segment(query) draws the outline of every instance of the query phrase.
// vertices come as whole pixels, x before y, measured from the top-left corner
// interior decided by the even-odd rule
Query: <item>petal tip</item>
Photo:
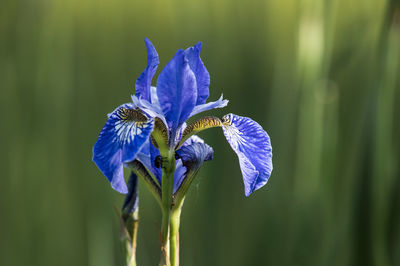
[[[200,41],[193,47],[196,47],[199,51],[200,52],[202,48],[202,42]]]
[[[126,194],[128,193],[128,189],[125,183],[125,181],[123,184],[119,183],[115,184],[111,183],[112,188],[118,192],[122,194]]]

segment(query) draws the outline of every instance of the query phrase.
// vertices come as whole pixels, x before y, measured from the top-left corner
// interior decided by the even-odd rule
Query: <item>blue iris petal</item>
[[[186,171],[191,171],[196,173],[202,165],[204,161],[212,160],[213,156],[213,149],[209,145],[205,144],[203,140],[196,136],[192,136],[183,144],[181,148],[176,151],[177,163],[176,172],[174,176],[174,194],[186,177]],[[184,172],[182,168],[185,168]]]
[[[187,146],[191,145],[195,143],[205,143],[204,140],[196,135],[193,135],[182,144],[183,146]]]
[[[200,41],[198,44],[185,50],[185,55],[189,62],[189,66],[195,75],[197,84],[197,98],[196,105],[204,104],[209,96],[209,92],[210,76],[200,57],[200,55],[202,44]]]
[[[130,115],[135,111],[132,104],[125,104],[120,106],[110,114],[108,119],[100,134],[98,139],[93,148],[93,160],[110,182],[113,188],[120,193],[127,193],[128,191],[123,174],[123,163],[133,161],[141,148],[148,139],[153,129],[154,124],[154,120],[151,118],[144,122],[135,122]]]
[[[216,101],[203,104],[195,106],[193,110],[190,115],[190,117],[191,117],[199,113],[213,109],[217,108],[221,108],[226,107],[229,101],[225,99],[224,101],[223,96],[222,94],[221,97]]]
[[[185,142],[180,149],[179,148],[176,152],[177,157],[181,159],[184,165],[191,167],[195,166],[198,167],[205,161],[212,160],[213,158],[213,149],[199,138],[197,136],[193,136]]]
[[[273,168],[272,163],[272,149],[269,136],[258,123],[250,119],[250,118],[238,116],[233,114],[230,114],[223,117],[223,131],[226,138],[229,143],[238,156],[245,188],[245,197],[249,196],[254,191],[260,188],[266,184]]]
[[[160,155],[160,151],[154,146],[150,140],[146,142],[140,152],[138,153],[137,158],[148,170],[152,172],[152,173],[156,178],[160,185],[161,184],[162,172],[161,168],[158,168],[155,164],[156,157]]]
[[[159,110],[161,110],[160,104],[158,98],[157,92],[157,88],[152,86],[151,89],[151,103]]]
[[[173,193],[175,193],[184,179],[187,169],[183,164],[181,160],[179,158],[176,162],[176,165],[174,174],[174,178]]]
[[[174,57],[165,67],[160,74],[157,81],[157,93],[159,102],[165,116],[169,128],[171,129],[173,138],[179,126],[188,119],[197,101],[197,88],[195,75],[191,69],[190,69],[188,61],[183,50],[179,50]]]
[[[145,37],[145,42],[147,50],[147,57],[148,63],[146,68],[142,73],[137,80],[135,85],[136,91],[136,96],[146,100],[149,101],[151,100],[151,91],[150,93],[151,83],[152,79],[156,71],[157,67],[159,63],[159,58],[156,50],[152,43],[146,38]]]

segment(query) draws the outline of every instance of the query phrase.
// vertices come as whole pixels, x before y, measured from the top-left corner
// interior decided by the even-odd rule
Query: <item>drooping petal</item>
[[[245,187],[245,197],[249,196],[254,191],[260,188],[266,184],[273,169],[272,160],[272,149],[269,136],[258,123],[246,117],[243,117],[232,114],[228,114],[222,118],[223,125],[222,127],[225,136],[231,147],[236,153],[238,157]]]
[[[179,126],[188,118],[196,103],[197,99],[197,88],[195,75],[191,69],[190,69],[188,61],[183,50],[178,50],[178,51],[172,60],[167,64],[158,77],[157,86],[157,93],[159,102],[165,116],[168,126],[171,130],[173,139],[175,138],[175,134]]]
[[[226,107],[229,101],[225,99],[223,99],[223,95],[221,95],[221,97],[216,101],[203,104],[195,106],[189,117],[191,117],[202,112],[217,108],[221,108]]]
[[[175,157],[177,158],[177,162],[179,161],[186,170],[183,175],[179,175],[180,179],[176,180],[174,184],[174,194],[179,202],[186,193],[191,184],[202,165],[204,161],[212,160],[213,154],[213,149],[209,145],[205,144],[203,140],[197,136],[193,136],[187,140],[181,148],[176,151]]]
[[[147,59],[148,61],[146,69],[144,70],[137,80],[135,85],[136,89],[136,91],[135,95],[144,99],[148,101],[151,101],[151,91],[150,91],[152,79],[156,71],[157,67],[159,63],[159,58],[156,50],[152,43],[146,38],[145,37],[145,42],[147,50]]]
[[[173,193],[175,193],[184,179],[187,170],[180,159],[179,158],[176,162],[176,165],[174,175]]]
[[[183,146],[186,146],[191,145],[195,143],[205,143],[204,140],[196,135],[194,135],[192,136],[183,143]]]
[[[139,111],[134,109],[132,104],[125,104],[120,106],[110,114],[108,119],[100,134],[98,139],[93,148],[93,160],[110,182],[114,189],[121,193],[127,193],[128,191],[123,174],[123,163],[134,160],[135,157],[149,137],[152,131],[154,122],[153,118],[147,118],[144,114]]]
[[[125,199],[122,209],[122,213],[126,215],[134,213],[138,207],[139,203],[138,190],[138,179],[134,172],[131,172],[128,182],[128,193]]]
[[[185,55],[189,62],[189,66],[195,75],[197,84],[197,98],[196,105],[204,104],[209,96],[209,92],[210,76],[200,57],[200,55],[202,44],[200,41],[198,44],[185,50]]]
[[[194,166],[199,167],[205,161],[212,160],[213,156],[213,148],[208,145],[200,138],[196,136],[192,136],[192,137],[188,139],[182,147],[176,151],[177,157],[182,160],[183,164],[184,165],[190,168]]]

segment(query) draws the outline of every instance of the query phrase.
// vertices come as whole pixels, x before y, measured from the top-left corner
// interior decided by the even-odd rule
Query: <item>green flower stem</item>
[[[183,200],[182,198],[179,205],[175,205],[173,208],[171,212],[170,223],[170,242],[171,266],[179,266],[179,231],[180,221],[181,209],[183,204]]]
[[[165,265],[170,266],[169,245],[169,236],[170,218],[171,208],[173,189],[173,181],[175,169],[175,159],[174,150],[169,150],[167,156],[162,156],[163,163],[162,164],[163,175],[162,178],[162,215],[161,238],[161,256],[160,265],[164,266]]]
[[[186,178],[182,182],[176,193],[175,193],[173,198],[174,200],[172,205],[173,207],[171,211],[170,226],[170,230],[171,266],[179,266],[179,233],[180,219],[181,211],[186,194],[190,186],[198,172],[200,168],[200,165],[192,165],[187,173]]]
[[[161,251],[160,266],[170,266],[169,249],[169,210],[164,210],[163,208],[162,213],[162,217],[161,236]]]

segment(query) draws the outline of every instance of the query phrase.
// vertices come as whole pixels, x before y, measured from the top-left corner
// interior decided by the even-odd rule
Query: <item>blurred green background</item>
[[[0,5],[0,214],[0,265],[9,266],[83,265],[96,266],[123,265],[118,222],[112,206],[121,207],[123,196],[114,191],[92,161],[92,147],[106,119],[106,114],[122,103],[129,102],[136,79],[146,66],[145,37],[150,38],[159,52],[161,63],[159,70],[171,59],[177,49],[203,41],[202,57],[211,75],[210,100],[216,100],[222,92],[230,102],[227,108],[217,111],[218,116],[231,112],[254,118],[269,132],[274,150],[274,171],[267,186],[245,199],[238,161],[218,128],[201,134],[215,150],[214,160],[205,164],[184,205],[181,230],[181,265],[400,265],[400,8],[396,1],[320,1],[316,0],[260,1],[205,0],[197,1],[70,0],[66,1],[36,0],[1,0]],[[160,210],[149,192],[141,185],[138,265],[157,265],[159,260],[158,237]]]

